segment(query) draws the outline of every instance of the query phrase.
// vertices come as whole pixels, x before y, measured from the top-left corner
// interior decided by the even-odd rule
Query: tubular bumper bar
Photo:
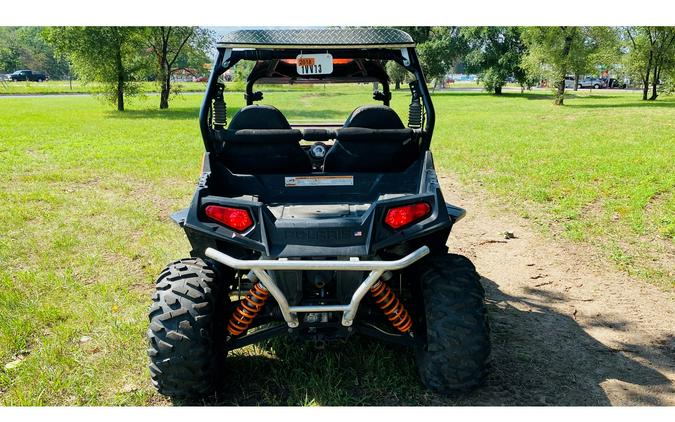
[[[207,248],[205,252],[206,256],[229,267],[240,270],[251,270],[277,302],[284,318],[289,327],[294,328],[299,326],[297,314],[304,312],[343,312],[342,325],[351,327],[362,299],[385,271],[399,270],[409,266],[428,254],[430,250],[427,246],[423,246],[400,259],[391,261],[361,261],[357,258],[352,258],[348,261],[289,260],[284,258],[277,260],[262,259],[258,260],[239,260],[212,248]],[[345,305],[329,305],[289,306],[287,299],[267,270],[323,270],[346,271],[371,271],[355,291],[349,304]]]

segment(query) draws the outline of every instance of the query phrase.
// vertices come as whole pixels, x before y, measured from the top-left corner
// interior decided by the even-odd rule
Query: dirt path
[[[470,191],[445,175],[441,180],[446,201],[467,208],[468,214],[454,229],[449,241],[451,251],[466,255],[474,261],[486,288],[491,318],[494,349],[492,374],[485,389],[465,398],[466,404],[561,405],[675,405],[675,301],[673,295],[631,278],[604,264],[590,248],[559,240],[546,239],[526,220],[499,211],[498,205],[483,193]],[[498,234],[506,230],[514,231],[516,238],[507,240]]]

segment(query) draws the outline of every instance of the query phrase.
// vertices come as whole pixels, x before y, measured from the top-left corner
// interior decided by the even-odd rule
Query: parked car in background
[[[575,77],[573,76],[567,75],[569,76],[565,76],[565,88],[574,88],[575,81]]]
[[[579,88],[592,88],[596,89],[605,88],[606,84],[602,79],[598,78],[586,78],[579,80],[577,87]]]
[[[14,82],[19,81],[31,81],[42,82],[46,80],[47,78],[45,74],[41,72],[36,72],[29,70],[17,70],[10,75],[10,79]]]
[[[609,78],[606,82],[606,87],[610,88],[621,89],[626,89],[628,85],[626,80],[621,80],[613,78]]]

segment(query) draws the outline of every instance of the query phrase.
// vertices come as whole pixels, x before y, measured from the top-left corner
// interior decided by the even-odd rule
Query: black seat
[[[405,127],[401,120],[394,110],[388,106],[378,105],[366,105],[357,108],[352,112],[344,123],[343,127],[357,127],[373,129],[403,129]]]
[[[361,106],[352,112],[341,129],[337,129],[336,142],[326,155],[324,162],[324,172],[388,172],[403,171],[415,161],[419,152],[418,143],[414,138],[412,129],[406,128],[394,110],[387,106],[375,105]]]
[[[225,141],[221,152],[226,166],[234,173],[253,174],[271,174],[304,173],[311,172],[312,167],[310,159],[298,142],[302,139],[302,133],[298,130],[291,128],[288,122],[281,112],[274,107],[266,105],[251,105],[243,108],[233,117],[224,137]]]

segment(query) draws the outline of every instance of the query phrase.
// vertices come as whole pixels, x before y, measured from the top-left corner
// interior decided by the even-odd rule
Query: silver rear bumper
[[[354,257],[347,261],[288,260],[284,258],[276,260],[263,259],[257,260],[239,260],[212,248],[207,248],[205,252],[206,256],[226,266],[240,270],[251,270],[277,302],[284,318],[289,327],[294,328],[299,325],[297,314],[311,312],[343,312],[342,326],[351,326],[361,301],[368,291],[385,271],[399,270],[407,267],[429,254],[430,250],[427,246],[423,246],[400,259],[391,261],[362,261]],[[268,270],[323,270],[346,271],[369,271],[368,275],[355,291],[349,304],[343,305],[290,306],[285,296],[275,283]]]

